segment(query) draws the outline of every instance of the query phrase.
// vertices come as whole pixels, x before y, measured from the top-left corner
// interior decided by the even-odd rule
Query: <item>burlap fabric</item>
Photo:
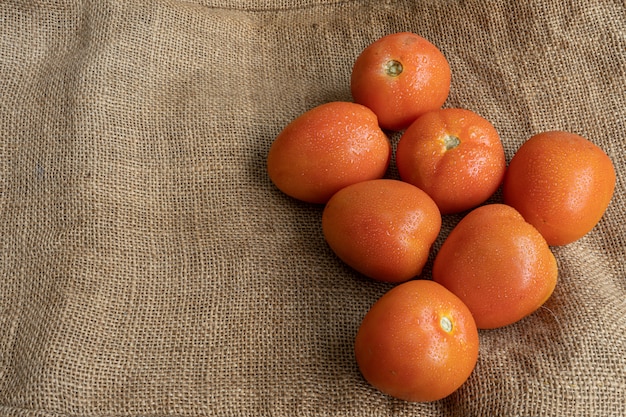
[[[202,1],[4,1],[0,10],[0,416],[626,416],[626,308],[625,229],[626,12],[623,0],[475,1],[206,0]],[[618,176],[615,197],[600,224],[579,242],[555,249],[561,279],[546,308],[510,327],[481,333],[480,359],[473,375],[458,392],[436,403],[408,404],[380,394],[363,380],[353,359],[352,340],[365,312],[390,286],[363,278],[336,259],[321,236],[321,207],[297,202],[278,192],[266,175],[265,158],[273,138],[292,118],[314,106],[332,100],[351,100],[348,81],[352,63],[362,48],[384,34],[406,30],[419,33],[438,45],[450,61],[454,78],[447,106],[471,108],[490,120],[501,134],[508,160],[523,141],[538,131],[561,129],[580,133],[602,147],[614,160]],[[460,217],[448,216],[435,249]],[[422,277],[429,278],[430,262]]]

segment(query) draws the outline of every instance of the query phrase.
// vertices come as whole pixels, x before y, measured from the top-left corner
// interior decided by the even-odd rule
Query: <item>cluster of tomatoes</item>
[[[615,170],[609,157],[598,146],[576,134],[560,131],[540,132],[521,145],[507,167],[503,145],[493,124],[468,109],[442,108],[450,92],[451,72],[447,59],[437,47],[417,34],[404,32],[384,36],[364,49],[354,63],[351,76],[351,90],[354,102],[330,102],[314,108],[297,117],[277,136],[268,153],[267,166],[270,178],[281,191],[297,199],[323,205],[322,230],[328,245],[341,260],[369,278],[397,284],[372,306],[361,323],[354,345],[356,360],[364,378],[382,392],[407,401],[436,401],[452,393],[466,381],[476,365],[479,349],[478,329],[491,329],[513,324],[537,310],[551,295],[557,283],[557,262],[549,246],[569,244],[587,234],[602,217],[612,197],[615,185]],[[444,240],[433,260],[432,279],[418,279],[441,230],[442,214],[462,213],[466,214]],[[394,156],[400,179],[384,178],[392,158],[393,148],[385,131],[402,131]],[[503,203],[485,203],[502,186]]]

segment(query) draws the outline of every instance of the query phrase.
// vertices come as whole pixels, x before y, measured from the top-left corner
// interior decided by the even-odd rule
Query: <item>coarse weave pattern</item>
[[[448,1],[444,0],[213,0],[197,1],[135,0],[5,0],[0,3],[0,416],[573,416],[626,416],[626,183],[626,12],[623,0]],[[352,341],[366,310],[391,286],[366,279],[339,262],[321,236],[321,207],[298,202],[277,191],[266,174],[265,160],[270,144],[281,129],[298,114],[326,101],[350,100],[349,73],[359,51],[382,35],[400,31],[417,32],[438,46],[450,61],[454,81],[446,107],[466,107],[489,119],[501,134],[508,161],[529,135],[547,130],[566,130],[583,135],[603,148],[614,162],[618,177],[614,199],[598,226],[580,241],[554,249],[560,271],[558,287],[543,309],[513,326],[481,333],[480,360],[464,387],[444,400],[425,404],[404,403],[379,393],[361,378],[353,356]],[[435,250],[461,216],[446,216]],[[398,176],[392,163],[388,176]],[[429,263],[422,278],[429,278]]]

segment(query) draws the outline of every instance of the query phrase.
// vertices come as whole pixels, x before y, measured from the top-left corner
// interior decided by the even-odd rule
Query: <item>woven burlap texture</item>
[[[220,0],[199,2],[164,0],[0,1],[0,416],[626,416],[626,306],[625,231],[626,9],[622,0],[443,1]],[[362,379],[353,357],[352,342],[364,313],[391,285],[369,281],[338,261],[321,236],[321,206],[300,203],[278,192],[266,174],[265,157],[274,138],[295,116],[325,101],[350,100],[349,73],[359,51],[382,35],[400,31],[414,31],[436,44],[449,60],[454,78],[446,107],[470,108],[492,122],[502,137],[508,161],[525,139],[540,131],[560,129],[582,134],[604,149],[614,162],[618,175],[614,199],[598,226],[580,241],[554,249],[560,271],[558,286],[544,308],[515,325],[481,333],[480,359],[473,374],[462,388],[444,400],[425,404],[409,404],[380,394]],[[434,252],[461,216],[446,216]],[[429,279],[431,260],[420,278]],[[392,162],[388,177],[398,175]]]

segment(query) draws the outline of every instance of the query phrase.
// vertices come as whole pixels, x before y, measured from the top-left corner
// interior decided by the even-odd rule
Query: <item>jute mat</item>
[[[626,10],[623,0],[440,1],[242,0],[187,1],[143,0],[43,1],[5,0],[0,4],[0,416],[626,416],[626,185],[624,181],[626,130]],[[321,207],[298,202],[278,192],[266,175],[265,160],[270,144],[281,129],[298,114],[326,101],[350,100],[349,79],[352,62],[365,46],[384,34],[410,30],[433,41],[449,59],[453,72],[452,91],[445,106],[470,108],[490,120],[501,134],[508,159],[533,132],[558,129],[579,133],[602,147],[613,158],[618,176],[615,197],[597,228],[579,241],[554,250],[561,273],[556,291],[542,310],[513,326],[481,333],[480,359],[474,372],[463,388],[444,400],[426,404],[408,404],[380,394],[362,379],[353,357],[352,342],[364,313],[390,286],[363,278],[334,257],[321,234]],[[446,216],[438,245],[461,216]],[[429,279],[429,265],[421,278]]]

